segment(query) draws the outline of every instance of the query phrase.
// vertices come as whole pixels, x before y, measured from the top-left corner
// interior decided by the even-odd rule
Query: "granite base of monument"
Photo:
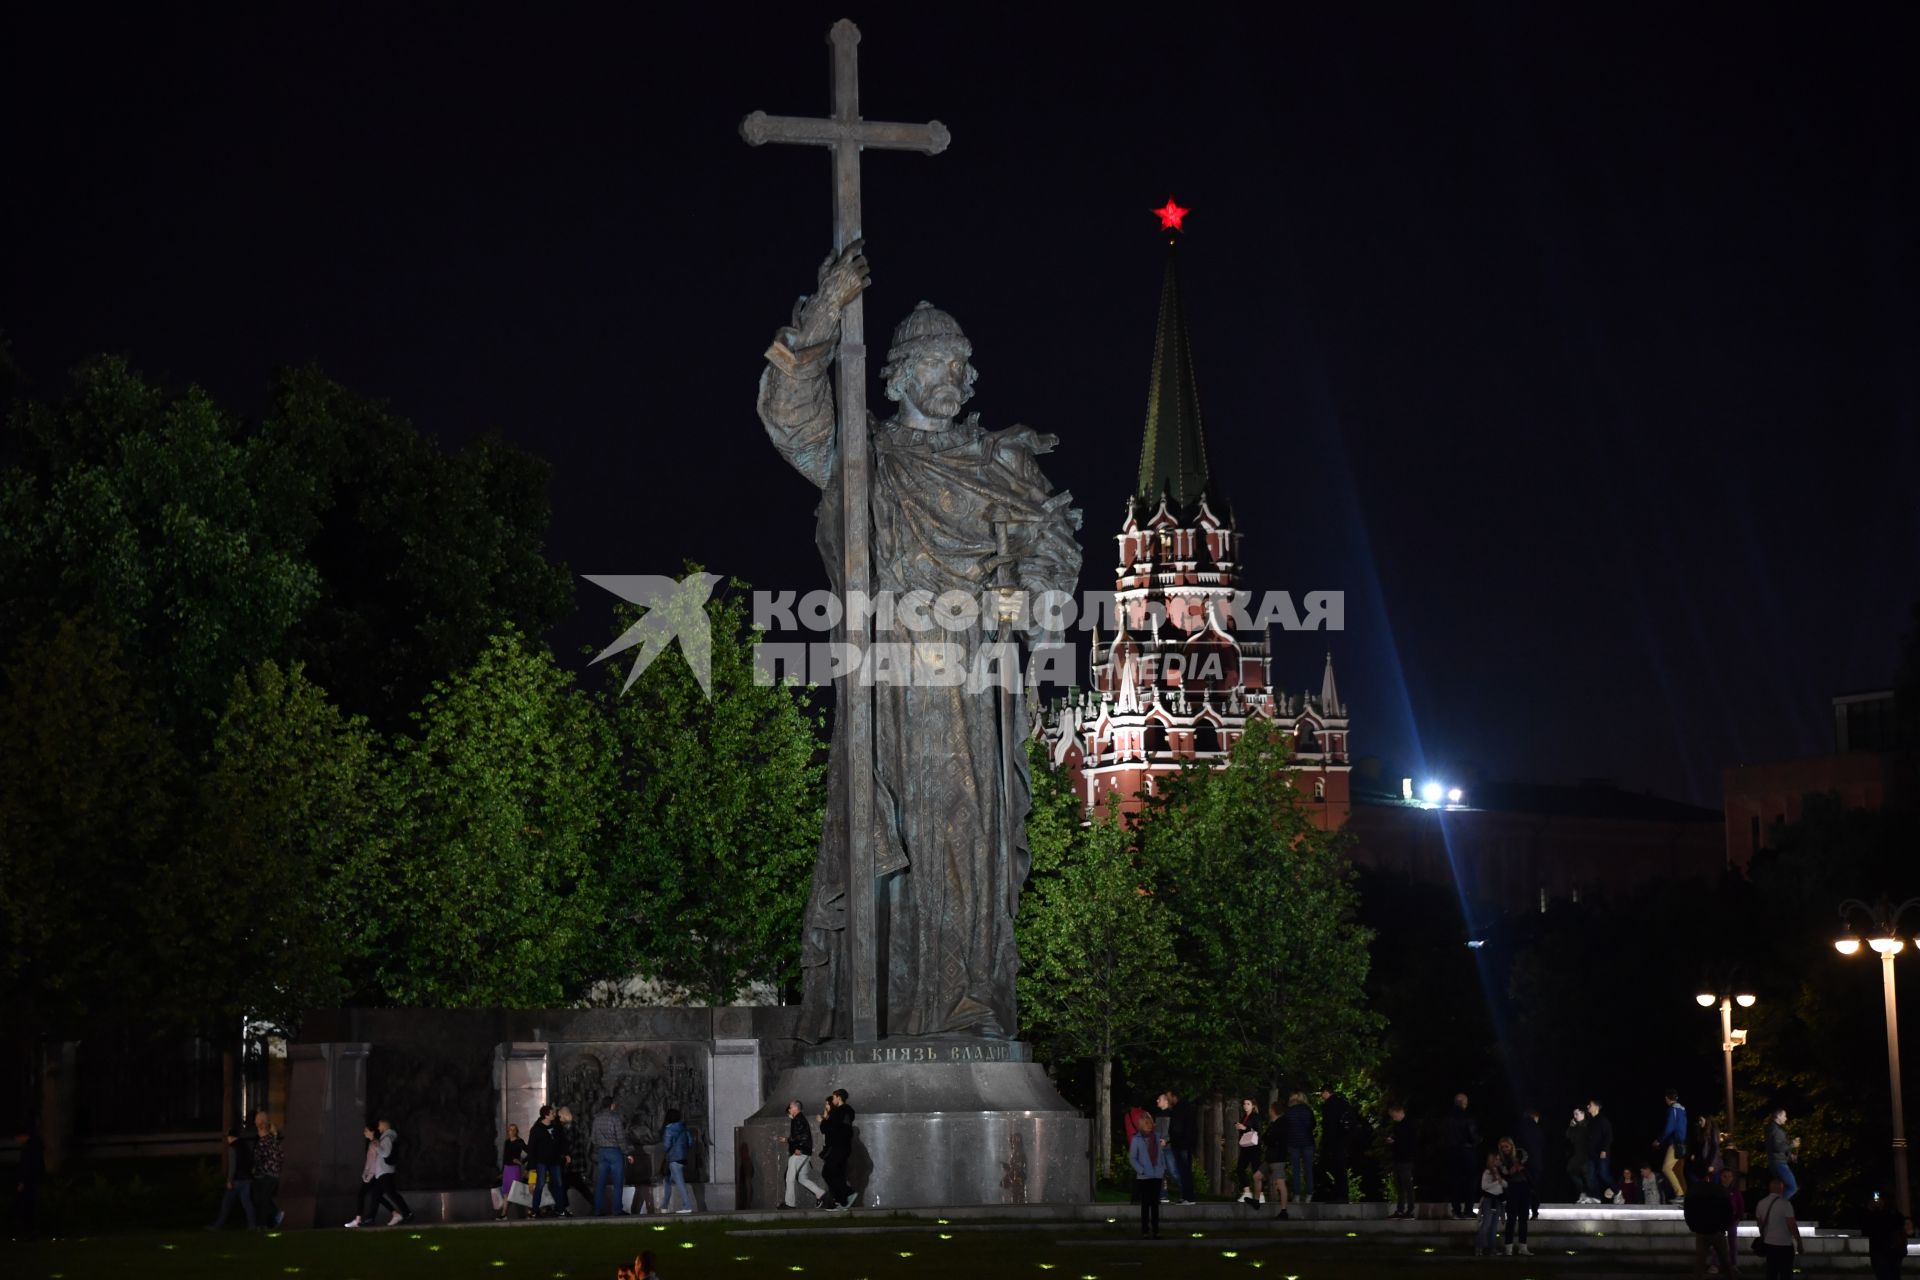
[[[742,1208],[771,1209],[783,1199],[787,1166],[788,1102],[797,1099],[812,1121],[832,1091],[845,1089],[857,1116],[848,1178],[865,1208],[1078,1203],[1090,1199],[1089,1122],[1060,1095],[1024,1043],[961,1038],[925,1038],[825,1045],[804,1050],[799,1065],[782,1072],[766,1104],[737,1129],[740,1160],[751,1177],[739,1186]],[[814,1180],[820,1179],[818,1130],[815,1124]],[[798,1192],[803,1208],[813,1204],[803,1187]]]

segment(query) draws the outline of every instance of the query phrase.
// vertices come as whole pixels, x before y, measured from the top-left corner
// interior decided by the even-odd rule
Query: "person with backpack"
[[[363,1130],[368,1145],[363,1167],[360,1212],[345,1225],[348,1229],[373,1224],[382,1205],[389,1207],[392,1215],[387,1225],[395,1226],[411,1219],[413,1214],[394,1184],[399,1165],[396,1153],[399,1136],[386,1118],[378,1118],[373,1125]]]
[[[1795,1254],[1800,1250],[1800,1235],[1797,1220],[1791,1203],[1784,1194],[1784,1180],[1776,1173],[1770,1178],[1768,1195],[1762,1198],[1756,1207],[1755,1217],[1759,1227],[1757,1249],[1766,1258],[1766,1280],[1792,1280]]]
[[[534,1176],[531,1210],[533,1216],[542,1217],[541,1202],[544,1193],[553,1201],[553,1212],[562,1217],[570,1217],[565,1179],[562,1139],[555,1120],[555,1106],[546,1103],[539,1110],[538,1117],[529,1134],[528,1153]]]
[[[693,1134],[683,1122],[679,1110],[669,1108],[665,1114],[665,1127],[662,1134],[663,1154],[671,1184],[663,1193],[662,1212],[691,1213],[694,1207],[685,1176],[685,1166],[693,1154]],[[674,1196],[677,1191],[682,1206],[676,1210],[672,1208]]]
[[[1717,1178],[1713,1181],[1695,1183],[1685,1202],[1683,1216],[1688,1229],[1694,1235],[1696,1276],[1705,1278],[1709,1256],[1717,1261],[1720,1276],[1727,1277],[1733,1275],[1735,1262],[1729,1243],[1728,1231],[1734,1222],[1732,1200]]]

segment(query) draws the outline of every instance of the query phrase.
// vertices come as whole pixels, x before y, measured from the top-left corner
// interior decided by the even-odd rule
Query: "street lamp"
[[[1757,996],[1747,993],[1733,995],[1701,993],[1695,996],[1697,1004],[1703,1008],[1712,1008],[1718,1003],[1721,1016],[1725,1090],[1726,1131],[1729,1141],[1733,1132],[1735,1114],[1733,1074],[1733,1049],[1747,1043],[1747,1030],[1732,1027],[1732,1009],[1736,1003],[1742,1008],[1752,1008],[1757,1002]]]
[[[1862,939],[1853,933],[1852,918],[1856,913],[1869,918],[1873,931],[1865,942],[1882,960],[1883,990],[1892,1111],[1892,1143],[1897,1208],[1903,1217],[1910,1216],[1908,1169],[1901,1088],[1894,958],[1906,947],[1898,931],[1900,920],[1908,910],[1920,904],[1920,898],[1911,898],[1893,908],[1884,895],[1873,905],[1852,897],[1843,901],[1838,909],[1844,932],[1834,943],[1836,950],[1845,957],[1860,953]]]

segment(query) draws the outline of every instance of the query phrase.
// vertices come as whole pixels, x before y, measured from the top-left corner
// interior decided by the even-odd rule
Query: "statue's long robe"
[[[1026,723],[1017,676],[1013,696],[1003,701],[1000,689],[889,684],[874,686],[873,839],[877,874],[884,878],[875,921],[886,978],[878,995],[882,1033],[889,1036],[965,1033],[1013,1036],[1016,1032],[1014,915],[1030,862],[1024,829],[1031,789],[1021,727]],[[1033,456],[1053,443],[1023,427],[989,434],[970,419],[936,433],[875,422],[870,433],[871,591],[893,593],[962,591],[977,599],[997,578],[986,562],[997,550],[989,513],[1010,513],[1020,583],[1031,591],[1073,591],[1080,555],[1063,501],[1046,507],[1051,489]],[[837,716],[829,764],[830,799],[804,924],[802,1037],[813,1042],[851,1037],[851,995],[847,940],[847,799],[844,719]],[[791,375],[770,365],[760,383],[759,410],[772,441],[792,465],[822,490],[816,541],[838,594],[843,588],[842,490],[831,388],[825,360]],[[943,641],[962,646],[969,660],[994,639],[980,620],[961,631],[915,632],[901,618],[874,628],[875,644]],[[836,681],[839,706],[847,706],[847,680]]]

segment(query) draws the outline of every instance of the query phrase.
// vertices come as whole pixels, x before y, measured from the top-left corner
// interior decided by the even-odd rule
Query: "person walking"
[[[796,1183],[807,1188],[814,1196],[816,1203],[825,1204],[827,1189],[814,1180],[811,1171],[813,1144],[811,1125],[798,1099],[789,1102],[787,1114],[789,1119],[788,1154],[784,1198],[778,1208],[793,1210],[797,1205]]]
[[[1766,1260],[1766,1280],[1792,1280],[1795,1254],[1800,1250],[1800,1233],[1792,1205],[1785,1195],[1783,1179],[1776,1173],[1769,1180],[1769,1194],[1761,1199],[1755,1209],[1755,1217],[1758,1224],[1760,1249]]]
[[[1170,1148],[1175,1179],[1179,1185],[1178,1195],[1180,1203],[1190,1205],[1198,1202],[1194,1174],[1194,1160],[1200,1138],[1197,1109],[1192,1102],[1182,1098],[1177,1089],[1166,1090],[1168,1121],[1166,1144]]]
[[[670,1182],[663,1181],[664,1190],[662,1212],[691,1213],[694,1205],[685,1177],[685,1167],[693,1153],[693,1135],[682,1119],[679,1109],[670,1108],[664,1113],[665,1125],[662,1132],[663,1157],[666,1167],[666,1175]],[[672,1207],[676,1192],[681,1205],[677,1210]]]
[[[1721,1164],[1721,1152],[1717,1127],[1712,1117],[1701,1113],[1694,1121],[1694,1140],[1687,1159],[1687,1179],[1690,1187],[1701,1182],[1718,1183]]]
[[[1315,1197],[1313,1154],[1316,1120],[1303,1092],[1290,1093],[1283,1122],[1285,1139],[1293,1186],[1298,1192],[1296,1199],[1302,1204],[1311,1203]]]
[[[1540,1122],[1541,1116],[1537,1108],[1522,1108],[1520,1119],[1516,1122],[1514,1136],[1518,1148],[1526,1157],[1530,1175],[1527,1188],[1529,1200],[1528,1211],[1530,1220],[1537,1220],[1542,1199],[1542,1187],[1546,1174],[1546,1136]]]
[[[570,1208],[570,1193],[576,1191],[591,1205],[594,1193],[586,1175],[588,1161],[583,1139],[570,1107],[564,1104],[558,1107],[555,1117],[555,1133],[559,1139],[562,1158],[563,1186],[568,1194],[563,1196],[563,1202]]]
[[[1284,1127],[1282,1122],[1283,1110],[1277,1098],[1269,1101],[1267,1108],[1267,1122],[1262,1132],[1262,1153],[1268,1190],[1273,1194],[1278,1207],[1273,1216],[1275,1220],[1288,1220],[1289,1194]]]
[[[1791,1200],[1798,1190],[1798,1182],[1790,1166],[1799,1145],[1799,1139],[1789,1137],[1785,1129],[1788,1114],[1784,1108],[1778,1108],[1773,1113],[1767,1126],[1765,1139],[1770,1171],[1783,1181],[1785,1198]]]
[[[611,1181],[611,1215],[624,1215],[626,1127],[620,1116],[615,1098],[610,1095],[602,1098],[600,1109],[593,1121],[590,1139],[594,1160],[594,1172],[591,1196],[594,1216],[608,1216],[601,1211],[602,1192]]]
[[[1129,1161],[1134,1173],[1134,1196],[1140,1205],[1142,1236],[1158,1239],[1161,1185],[1170,1172],[1168,1149],[1157,1133],[1153,1116],[1147,1115],[1140,1120],[1138,1129],[1129,1149]]]
[[[1506,1255],[1531,1256],[1527,1243],[1533,1197],[1530,1189],[1531,1175],[1527,1153],[1511,1138],[1503,1137],[1497,1142],[1495,1154],[1499,1157],[1499,1168],[1506,1185],[1504,1204],[1504,1244]]]
[[[506,1128],[500,1159],[500,1188],[498,1193],[500,1205],[495,1218],[502,1220],[507,1219],[511,1191],[521,1180],[528,1161],[528,1145],[521,1137],[517,1124],[509,1123]]]
[[[1260,1120],[1256,1102],[1251,1098],[1242,1098],[1240,1113],[1235,1122],[1237,1156],[1236,1165],[1236,1182],[1241,1188],[1239,1203],[1265,1205],[1264,1183],[1262,1174]]]
[[[1403,1104],[1395,1103],[1388,1107],[1387,1150],[1396,1192],[1396,1207],[1390,1218],[1409,1219],[1416,1217],[1414,1170],[1417,1139],[1415,1128]]]
[[[541,1107],[529,1137],[528,1150],[534,1173],[531,1214],[540,1217],[543,1193],[553,1202],[552,1213],[562,1217],[570,1217],[564,1175],[564,1162],[560,1136],[555,1120],[555,1109],[550,1103]]]
[[[225,1168],[225,1188],[218,1214],[207,1230],[216,1231],[223,1229],[229,1215],[236,1203],[243,1208],[247,1229],[252,1230],[257,1224],[252,1190],[253,1154],[251,1137],[245,1128],[237,1126],[226,1135]]]
[[[1589,1154],[1589,1163],[1586,1181],[1590,1203],[1613,1202],[1619,1197],[1610,1162],[1614,1139],[1614,1129],[1610,1117],[1604,1115],[1601,1101],[1590,1098],[1587,1107],[1588,1116],[1587,1143]]]
[[[1479,1178],[1479,1194],[1477,1208],[1480,1219],[1476,1232],[1475,1256],[1491,1256],[1502,1218],[1507,1185],[1502,1173],[1500,1155],[1496,1151],[1488,1153]]]
[[[1356,1112],[1345,1097],[1330,1085],[1321,1088],[1321,1160],[1325,1177],[1330,1186],[1329,1202],[1339,1204],[1348,1203],[1351,1197],[1349,1185],[1349,1168],[1353,1135],[1358,1126]]]
[[[1729,1254],[1737,1270],[1739,1252],[1737,1235],[1739,1223],[1746,1217],[1746,1205],[1744,1193],[1739,1185],[1738,1175],[1734,1168],[1723,1166],[1720,1171],[1718,1181],[1727,1194],[1730,1207],[1730,1220],[1727,1233]]]
[[[1472,1216],[1485,1164],[1479,1156],[1480,1135],[1476,1122],[1469,1109],[1469,1097],[1462,1091],[1456,1094],[1445,1124],[1446,1145],[1451,1184],[1450,1195],[1451,1212],[1456,1219]]]
[[[276,1203],[284,1159],[281,1135],[273,1128],[266,1112],[260,1109],[254,1114],[253,1195],[258,1221],[264,1226],[280,1226],[286,1214]]]
[[[368,1145],[363,1165],[360,1212],[344,1226],[351,1228],[375,1224],[381,1206],[391,1209],[388,1226],[399,1225],[413,1217],[412,1212],[395,1185],[396,1165],[393,1160],[394,1150],[399,1136],[386,1118],[378,1118],[373,1125],[362,1129]]]
[[[1598,1203],[1591,1194],[1588,1174],[1591,1148],[1588,1136],[1589,1115],[1585,1108],[1577,1106],[1573,1109],[1571,1122],[1565,1132],[1569,1153],[1565,1170],[1575,1189],[1575,1205]]]
[[[1686,1199],[1683,1214],[1687,1228],[1693,1235],[1695,1246],[1695,1274],[1698,1280],[1705,1280],[1709,1256],[1716,1260],[1720,1276],[1729,1278],[1734,1272],[1735,1256],[1729,1245],[1729,1230],[1735,1221],[1731,1199],[1719,1180],[1695,1183]]]
[[[1665,1123],[1660,1135],[1653,1144],[1656,1150],[1664,1150],[1660,1170],[1670,1188],[1675,1202],[1684,1201],[1686,1187],[1680,1175],[1680,1165],[1687,1155],[1688,1126],[1685,1108],[1679,1103],[1677,1090],[1668,1090],[1665,1095],[1666,1111]]]

